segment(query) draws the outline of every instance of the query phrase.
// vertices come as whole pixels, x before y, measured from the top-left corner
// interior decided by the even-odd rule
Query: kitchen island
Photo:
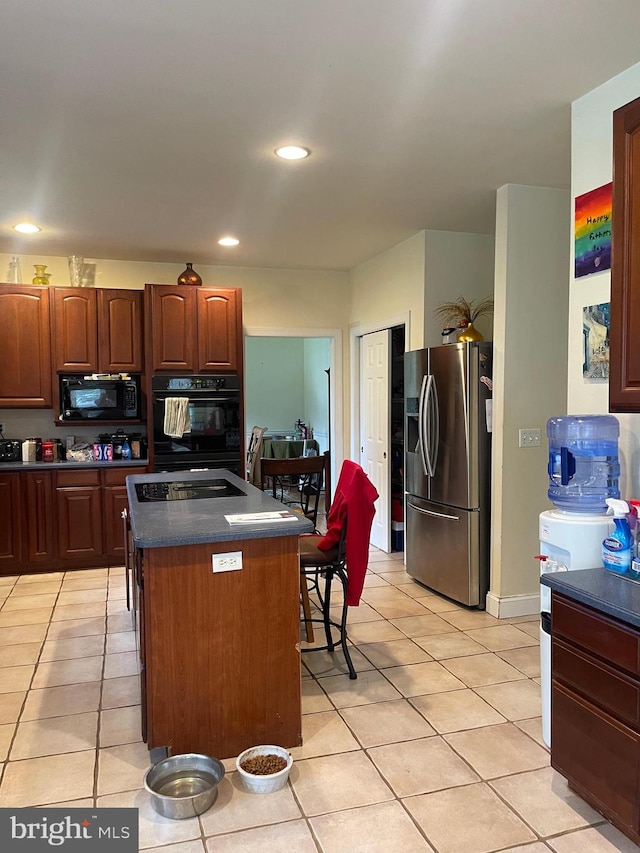
[[[636,843],[640,845],[640,582],[601,568],[542,574],[541,582],[552,589],[551,620],[552,653],[551,668],[551,765],[568,779],[571,788]]]
[[[233,757],[249,746],[273,743],[289,748],[301,744],[299,582],[298,535],[313,531],[313,524],[302,516],[282,521],[230,524],[225,515],[284,512],[285,506],[225,469],[128,476],[126,480],[130,511],[130,551],[126,568],[133,573],[132,611],[140,660],[142,732],[149,749],[166,746],[170,754],[201,752],[221,759]]]

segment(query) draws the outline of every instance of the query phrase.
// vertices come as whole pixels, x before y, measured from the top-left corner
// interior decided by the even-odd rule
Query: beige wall
[[[494,235],[434,231],[425,231],[425,290],[424,345],[428,347],[442,345],[442,322],[434,313],[434,309],[444,302],[454,301],[460,296],[475,302],[493,295],[494,287]],[[493,337],[493,317],[486,316],[479,319],[476,324],[479,331],[490,341]],[[492,231],[495,223],[489,223]]]
[[[270,327],[347,328],[348,274],[343,272],[235,267],[193,264],[206,286],[239,287],[243,289],[243,317],[245,327]],[[149,263],[98,259],[86,259],[96,263],[96,287],[142,289],[145,283],[175,283],[179,274],[184,270],[184,264]],[[24,283],[31,283],[34,263],[48,264],[47,272],[52,272],[51,285],[70,286],[66,257],[20,255]],[[0,253],[0,274],[3,279],[12,256]]]
[[[509,597],[523,597],[523,612],[535,612],[535,598],[539,591],[539,567],[533,556],[539,552],[538,514],[548,508],[546,422],[549,417],[564,413],[566,397],[566,322],[568,298],[569,232],[570,203],[568,191],[508,185],[499,189],[497,193],[494,341],[492,543],[490,597],[500,613]],[[518,448],[519,428],[540,428],[543,442],[539,448]]]
[[[425,258],[425,231],[419,233],[351,270],[349,274],[350,287],[349,294],[349,324],[353,327],[362,327],[371,331],[388,327],[397,317],[410,312],[410,326],[406,349],[420,349],[424,344],[424,330],[423,326],[424,308]]]

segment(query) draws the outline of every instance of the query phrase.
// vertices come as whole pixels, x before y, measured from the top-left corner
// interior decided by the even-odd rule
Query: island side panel
[[[146,549],[144,574],[148,748],[167,746],[171,754],[199,751],[222,759],[235,756],[251,745],[274,743],[288,748],[301,745],[299,582],[298,536],[246,539],[215,544]],[[212,554],[242,551],[243,569],[219,573],[212,572]]]

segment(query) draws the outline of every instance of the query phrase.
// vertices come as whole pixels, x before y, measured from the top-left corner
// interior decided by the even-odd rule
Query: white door
[[[360,429],[361,465],[379,493],[371,534],[371,544],[386,552],[390,552],[390,358],[390,329],[361,336],[360,344],[361,361],[360,384],[360,406],[361,418]]]

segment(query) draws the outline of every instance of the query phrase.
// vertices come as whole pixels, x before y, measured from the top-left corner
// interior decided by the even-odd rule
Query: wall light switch
[[[519,429],[519,448],[537,447],[541,447],[541,429],[531,428],[529,429]]]
[[[236,552],[230,552],[212,555],[212,569],[214,573],[238,570],[242,569],[242,554],[241,550]]]

